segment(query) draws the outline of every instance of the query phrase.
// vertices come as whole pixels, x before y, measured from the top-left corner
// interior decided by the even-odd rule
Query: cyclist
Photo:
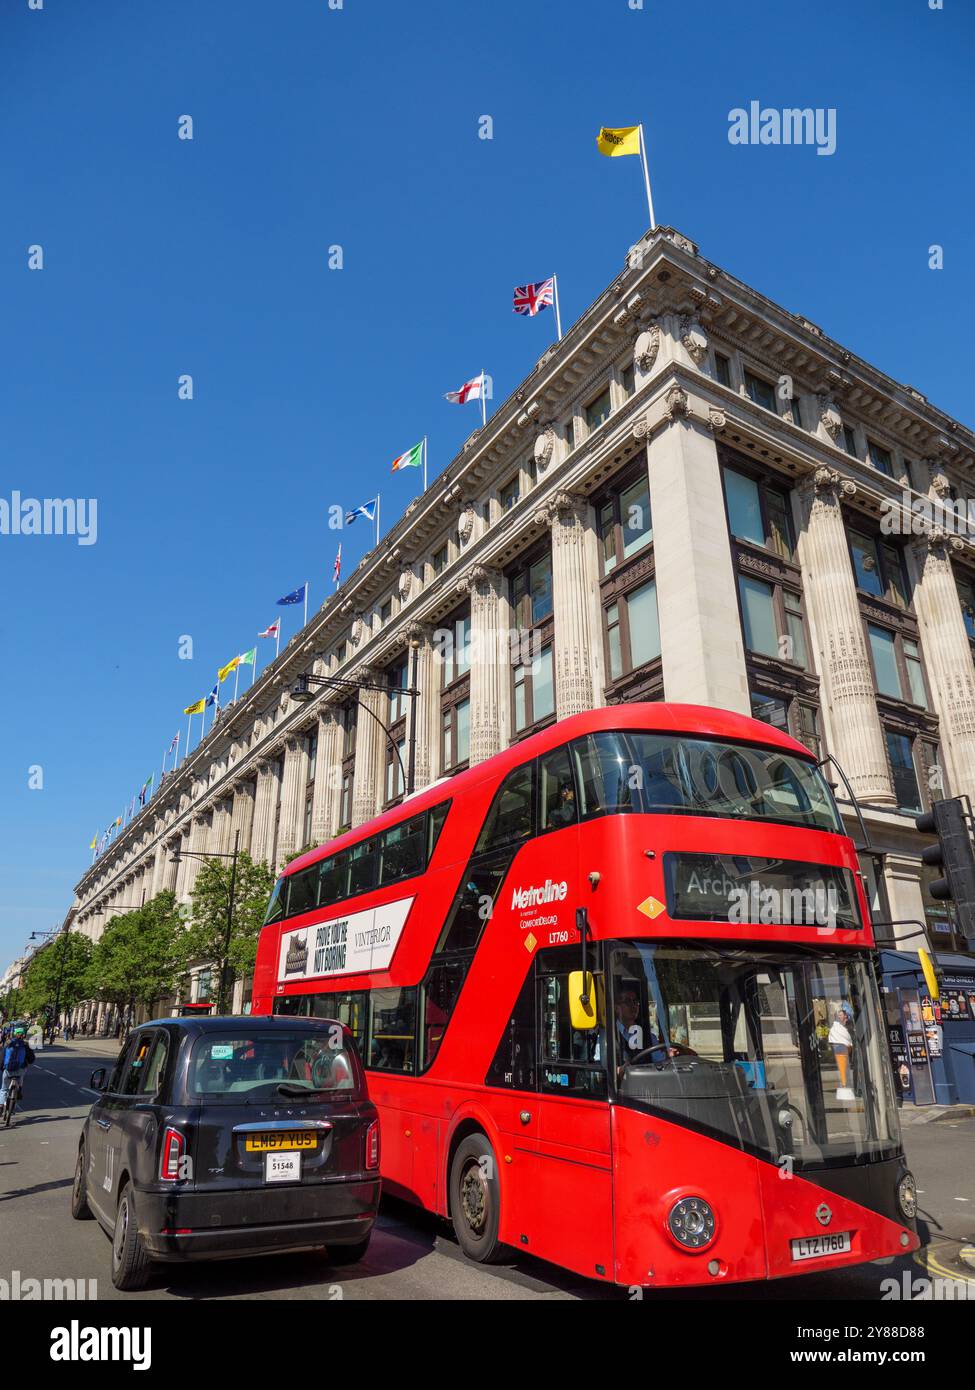
[[[10,1038],[3,1052],[2,1079],[0,1083],[0,1111],[5,1106],[10,1082],[16,1079],[20,1084],[21,1096],[23,1092],[23,1075],[27,1067],[34,1063],[35,1055],[27,1040],[26,1029],[23,1024],[14,1024]]]

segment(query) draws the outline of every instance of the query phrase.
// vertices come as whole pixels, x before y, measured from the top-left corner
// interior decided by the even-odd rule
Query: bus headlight
[[[901,1176],[897,1189],[898,1202],[903,1215],[908,1219],[913,1219],[917,1214],[916,1183],[913,1174],[908,1171]]]
[[[669,1232],[676,1242],[686,1249],[699,1250],[710,1244],[714,1237],[716,1226],[713,1210],[705,1200],[699,1197],[685,1197],[676,1202],[668,1215],[668,1224]]]

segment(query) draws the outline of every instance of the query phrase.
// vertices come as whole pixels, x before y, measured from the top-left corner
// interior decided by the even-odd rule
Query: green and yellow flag
[[[96,848],[97,842],[97,832],[91,842],[89,848],[93,850]]]
[[[190,706],[185,708],[183,712],[187,715],[192,715],[203,711],[205,704],[205,698],[202,698]]]
[[[218,680],[222,683],[232,671],[234,671],[240,662],[239,656],[235,656],[224,666],[218,669]]]
[[[639,125],[621,128],[601,128],[597,136],[597,149],[606,156],[640,155]]]

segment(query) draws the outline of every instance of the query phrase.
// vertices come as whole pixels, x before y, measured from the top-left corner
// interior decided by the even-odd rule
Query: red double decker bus
[[[277,883],[258,947],[253,1010],[342,1019],[357,1038],[381,1120],[383,1189],[449,1218],[467,1255],[488,1262],[512,1246],[597,1280],[628,1286],[681,1286],[773,1278],[898,1255],[917,1248],[914,1182],[905,1165],[871,953],[872,937],[857,860],[827,785],[806,748],[766,724],[712,708],[654,703],[610,707],[568,718],[292,862]]]

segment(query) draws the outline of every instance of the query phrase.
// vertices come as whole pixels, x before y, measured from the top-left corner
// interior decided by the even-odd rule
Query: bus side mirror
[[[571,1027],[575,1031],[585,1032],[593,1030],[597,1026],[596,1003],[594,980],[592,972],[572,971],[568,977],[568,989]]]

